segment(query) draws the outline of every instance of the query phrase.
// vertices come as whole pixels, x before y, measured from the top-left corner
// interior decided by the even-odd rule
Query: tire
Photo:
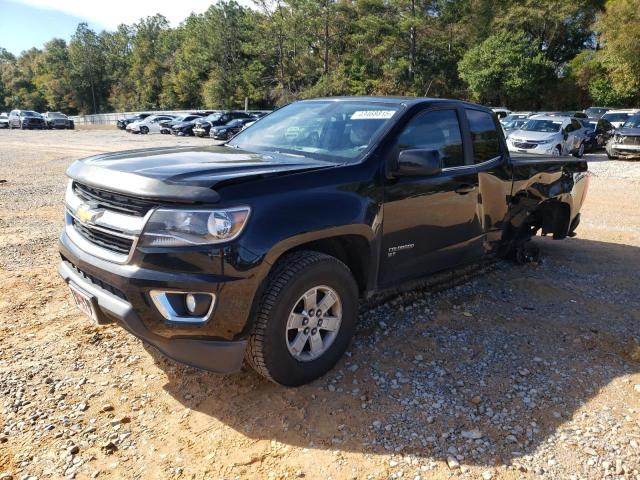
[[[606,152],[606,156],[607,154],[608,159],[613,160],[617,160],[619,157],[615,155],[611,155],[607,150]]]
[[[267,285],[257,305],[254,327],[249,339],[246,355],[247,360],[254,370],[272,382],[287,386],[298,386],[309,382],[323,375],[333,367],[346,351],[355,330],[358,312],[358,288],[354,278],[347,266],[335,257],[312,251],[299,251],[287,255],[277,263],[267,280]],[[326,292],[333,292],[328,296],[335,301],[324,314],[318,315]],[[302,297],[314,291],[318,293],[311,294],[310,306],[316,304],[316,314],[310,309],[310,313],[303,309],[300,314],[300,308],[307,305],[307,301]],[[312,338],[321,340],[315,354],[312,350]],[[326,329],[329,317],[336,330]],[[292,322],[299,323],[300,327],[291,327]],[[299,352],[297,358],[291,350]]]
[[[577,158],[582,158],[584,155],[585,151],[585,147],[584,143],[581,143],[574,155]]]
[[[552,156],[556,156],[560,157],[562,154],[562,150],[560,145],[556,146],[552,154]]]
[[[24,123],[21,122],[20,124],[20,128],[21,130],[25,130],[26,128],[24,124]]]
[[[149,131],[148,127],[144,126],[141,126],[140,129],[140,133],[143,134],[148,134],[149,132]]]

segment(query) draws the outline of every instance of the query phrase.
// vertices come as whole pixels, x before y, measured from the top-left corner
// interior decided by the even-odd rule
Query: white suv
[[[126,126],[126,130],[131,133],[151,134],[152,133],[161,133],[160,121],[173,120],[175,117],[172,115],[161,114],[159,115],[151,115],[141,120],[131,123]]]
[[[617,129],[621,127],[627,120],[630,116],[640,112],[640,109],[620,109],[616,110],[610,110],[600,117],[608,121]]]
[[[531,118],[517,130],[512,132],[507,139],[508,151],[516,152],[557,156],[573,154],[578,157],[582,157],[585,148],[586,128],[577,118],[537,115]]]

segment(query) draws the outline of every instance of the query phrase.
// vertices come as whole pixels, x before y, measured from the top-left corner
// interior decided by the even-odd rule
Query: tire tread
[[[270,381],[279,384],[270,374],[264,355],[264,345],[267,325],[271,317],[271,313],[278,301],[280,294],[294,277],[313,264],[323,261],[331,261],[348,270],[347,266],[335,257],[315,251],[302,250],[288,254],[276,263],[275,267],[269,275],[267,288],[263,292],[256,313],[256,318],[252,333],[250,335],[245,357],[249,365],[258,373]]]

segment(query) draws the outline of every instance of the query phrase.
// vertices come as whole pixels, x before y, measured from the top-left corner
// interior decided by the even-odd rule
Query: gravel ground
[[[61,227],[65,169],[74,159],[95,153],[156,145],[207,145],[208,139],[129,135],[112,129],[52,132],[0,131],[0,199],[0,461],[0,479],[55,478],[190,478],[428,479],[461,478],[640,479],[640,213],[640,163],[603,161],[603,156],[591,157],[593,175],[577,238],[559,242],[537,237],[543,256],[540,264],[520,266],[499,262],[489,271],[443,292],[411,292],[363,311],[357,335],[346,357],[325,377],[303,388],[287,389],[265,382],[249,369],[224,377],[175,364],[115,326],[95,327],[77,312],[56,272],[56,240]]]

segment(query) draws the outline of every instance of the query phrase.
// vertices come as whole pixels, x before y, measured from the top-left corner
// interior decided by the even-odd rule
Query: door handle
[[[475,185],[468,184],[465,184],[461,185],[455,189],[455,192],[461,195],[467,194],[471,192],[476,188]]]

